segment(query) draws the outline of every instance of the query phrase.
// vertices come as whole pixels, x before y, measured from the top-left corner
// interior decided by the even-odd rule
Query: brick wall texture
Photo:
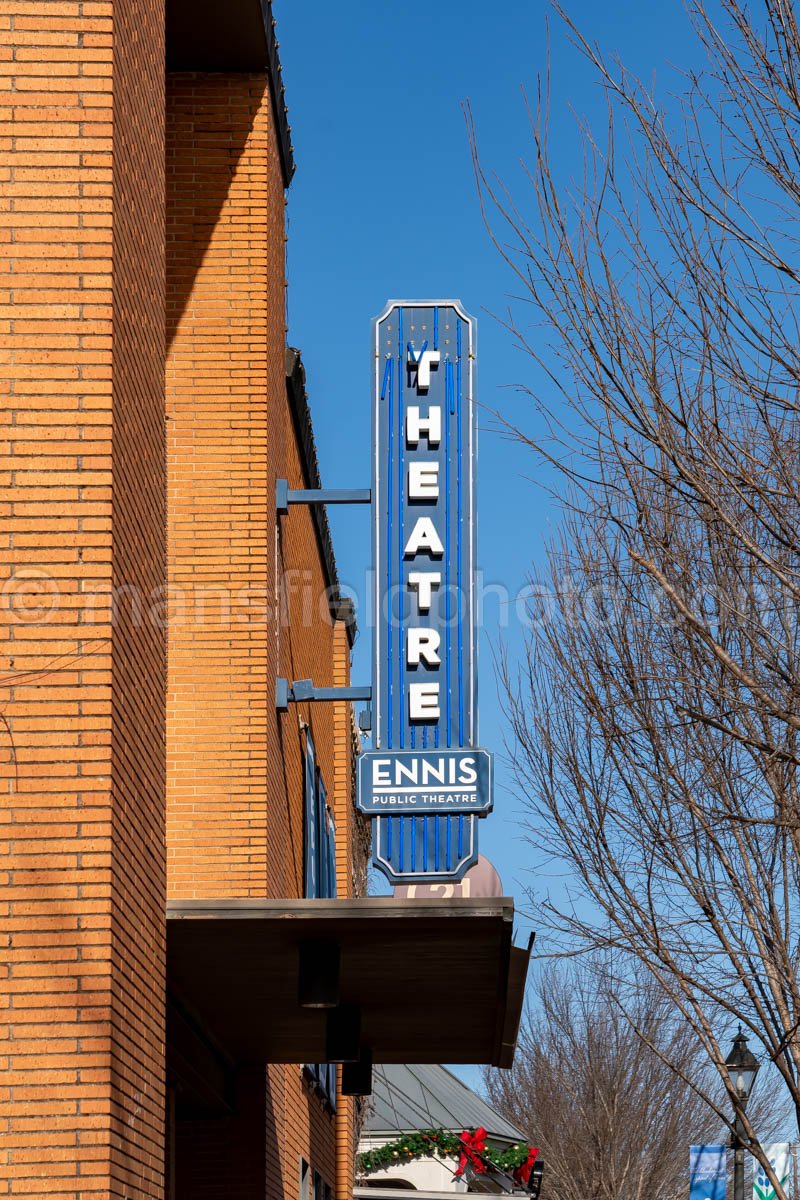
[[[285,377],[285,293],[284,194],[268,81],[260,75],[169,73],[167,81],[167,363],[169,628],[167,822],[169,897],[300,897],[303,893],[303,725],[310,726],[340,832],[340,895],[351,893],[352,721],[349,705],[298,705],[280,717],[275,710],[275,677],[312,678],[320,685],[349,682],[349,647],[344,626],[333,621],[325,593],[328,585],[311,510],[299,508],[276,520],[275,478],[288,478],[291,486],[309,486]],[[275,1065],[239,1081],[237,1113],[227,1119],[179,1121],[176,1136],[176,1192],[179,1199],[244,1197],[297,1200],[301,1156],[334,1187],[336,1121],[353,1142],[350,1103],[342,1098],[336,1118],[297,1066]]]
[[[300,508],[275,521],[275,478],[309,485],[285,378],[284,191],[266,76],[174,74],[164,75],[164,8],[159,0],[0,0],[0,185],[0,341],[9,348],[0,360],[0,1141],[0,1196],[155,1199],[165,1196],[165,900],[169,897],[299,897],[303,887],[303,721],[310,726],[337,819],[339,894],[359,886],[353,848],[359,838],[352,807],[352,714],[346,705],[301,705],[278,717],[274,705],[275,675],[347,683],[350,648],[324,597],[328,580],[311,513]],[[227,1121],[177,1122],[173,1190],[180,1199],[296,1200],[301,1155],[334,1186],[337,1147],[352,1143],[354,1118],[344,1098],[335,1116],[297,1066],[272,1066],[239,1078],[237,1114]],[[338,1197],[346,1195],[349,1154]]]
[[[268,479],[281,448],[273,435],[284,414],[284,194],[266,76],[169,74],[168,81],[167,187],[168,191],[167,378],[170,606],[168,855],[170,896],[183,897],[264,895],[267,884],[267,679],[274,678],[274,632],[265,610],[272,602],[274,571],[274,505],[269,505]]]
[[[0,110],[3,126],[0,334],[4,345],[0,423],[0,833],[0,1196],[160,1197],[163,1193],[164,755],[164,630],[123,604],[112,619],[112,589],[146,597],[165,584],[165,453],[163,417],[163,8],[153,0],[0,0]]]

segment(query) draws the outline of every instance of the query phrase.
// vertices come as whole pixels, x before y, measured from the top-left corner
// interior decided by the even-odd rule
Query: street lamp
[[[734,1130],[731,1142],[734,1153],[734,1200],[744,1200],[744,1131],[742,1117],[753,1088],[760,1064],[754,1054],[748,1049],[746,1037],[739,1025],[738,1034],[734,1037],[732,1048],[725,1062],[729,1077],[739,1100],[735,1113]]]

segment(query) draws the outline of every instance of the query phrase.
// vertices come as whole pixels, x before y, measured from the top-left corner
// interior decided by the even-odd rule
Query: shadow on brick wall
[[[195,279],[205,258],[240,161],[259,114],[263,111],[268,84],[266,75],[233,73],[167,72],[166,81],[166,273],[167,280],[166,333],[168,350],[191,295]]]

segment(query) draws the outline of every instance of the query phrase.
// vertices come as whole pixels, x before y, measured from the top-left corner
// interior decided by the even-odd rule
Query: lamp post
[[[744,1200],[744,1131],[742,1117],[747,1105],[760,1065],[754,1054],[749,1050],[746,1038],[739,1025],[738,1034],[734,1037],[732,1048],[725,1062],[729,1077],[739,1100],[735,1111],[734,1130],[731,1141],[731,1145],[734,1151],[734,1200]]]

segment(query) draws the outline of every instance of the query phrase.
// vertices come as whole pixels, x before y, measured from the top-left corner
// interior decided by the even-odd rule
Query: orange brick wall
[[[335,1182],[334,1115],[310,1090],[296,1067],[272,1066],[266,1074],[248,1072],[237,1079],[236,1114],[228,1118],[180,1123],[177,1141],[176,1170],[177,1200],[298,1200],[301,1156],[333,1187]]]
[[[295,506],[276,523],[278,611],[275,630],[278,653],[274,673],[292,680],[311,678],[320,687],[334,684],[334,628],[325,594],[328,582],[321,565],[317,536],[309,507]],[[271,798],[286,797],[283,803],[270,804],[270,859],[269,894],[273,896],[303,896],[303,791],[305,738],[301,727],[308,724],[314,741],[317,764],[321,768],[330,800],[334,804],[334,725],[335,705],[324,703],[291,704],[289,712],[276,718],[273,700],[271,715],[268,789]],[[310,485],[303,469],[292,417],[284,394],[282,409],[284,456],[279,472],[297,489]]]
[[[352,875],[346,850],[352,843],[351,712],[347,705],[293,705],[287,715],[275,713],[275,677],[312,678],[320,685],[349,682],[349,650],[344,627],[331,619],[319,542],[310,510],[298,508],[275,520],[275,480],[288,477],[291,486],[309,486],[288,396],[284,362],[284,195],[267,82],[259,76],[174,73],[167,80],[167,321],[168,509],[171,624],[169,649],[167,830],[170,897],[301,897],[303,889],[303,723],[309,723],[340,831],[340,895],[348,894]],[[177,1123],[176,1178],[178,1199],[236,1197],[297,1200],[301,1155],[335,1185],[335,1118],[296,1066],[275,1065],[240,1083],[239,1110],[229,1119]]]
[[[224,1196],[231,1200],[264,1200],[268,1196],[280,1197],[281,1191],[273,1192],[275,1171],[269,1162],[265,1144],[265,1133],[272,1119],[263,1073],[241,1074],[237,1081],[236,1098],[237,1115],[229,1118],[182,1123],[177,1144],[176,1167],[177,1196],[189,1200],[212,1200]]]
[[[273,703],[277,674],[332,684],[334,625],[324,598],[326,582],[311,512],[298,509],[275,521],[275,478],[304,485],[302,461],[288,401],[284,368],[284,209],[283,186],[266,79],[258,76],[175,74],[168,76],[167,127],[167,378],[170,606],[167,829],[170,897],[302,895],[302,720],[310,724],[329,789],[333,787],[334,718],[330,706],[295,705],[288,716],[277,717]]]
[[[0,1195],[126,1196],[144,1200],[163,1196],[164,876],[174,897],[301,895],[303,828],[302,721],[309,722],[338,821],[340,894],[353,882],[348,706],[298,706],[279,718],[274,709],[275,675],[346,683],[349,657],[344,630],[330,619],[316,529],[306,509],[275,521],[275,478],[308,485],[287,396],[284,361],[284,197],[266,79],[258,76],[176,75],[169,80],[167,163],[167,401],[164,392],[164,183],[163,6],[154,0],[0,0],[1,113],[8,120],[0,228],[0,334],[13,345],[0,386],[7,402],[0,415],[0,850],[0,1014]],[[300,1154],[335,1184],[334,1119],[296,1067],[275,1066],[241,1081],[241,1115],[227,1131],[240,1140],[239,1179],[224,1163],[216,1181],[197,1167],[226,1146],[224,1124],[183,1135],[179,1156],[192,1195],[296,1197]],[[171,611],[168,680],[165,615]]]
[[[267,875],[267,729],[275,635],[265,610],[273,603],[274,549],[268,487],[275,447],[267,429],[267,409],[279,402],[284,390],[284,195],[265,76],[169,74],[167,86],[167,393],[169,472],[169,563],[172,613],[168,713],[168,843],[170,896],[181,897],[264,895]]]
[[[361,738],[356,725],[354,710],[351,704],[336,704],[334,710],[334,736],[335,806],[334,810],[337,832],[336,856],[338,881],[341,895],[362,896],[366,894],[366,875],[371,843],[370,821],[355,810],[355,760],[361,749]],[[351,682],[350,667],[350,643],[346,626],[337,622],[334,635],[334,683],[344,687]]]
[[[152,0],[114,0],[113,319],[113,403],[112,580],[116,597],[129,593],[147,599],[137,611],[122,600],[116,605],[111,683],[114,718],[111,743],[112,787],[111,965],[114,983],[111,1008],[114,1049],[112,1064],[112,1195],[139,1197],[163,1195],[164,1127],[164,1020],[166,857],[165,837],[166,633],[161,597],[166,584],[166,453],[164,395],[164,69],[163,8]]]
[[[165,582],[164,533],[162,145],[163,8],[152,0],[0,0],[3,135],[0,334],[12,350],[4,358],[0,428],[0,839],[2,895],[0,994],[0,1195],[162,1196],[164,873],[164,631],[123,605],[112,622],[112,589],[121,586],[148,599]]]
[[[366,872],[370,842],[369,823],[355,811],[354,778],[355,757],[360,748],[360,737],[357,731],[352,705],[336,704],[334,709],[335,737],[334,759],[335,767],[334,812],[337,833],[336,854],[337,881],[340,895],[357,896],[366,894]],[[336,1155],[340,1165],[335,1188],[335,1200],[350,1200],[354,1183],[354,1160],[357,1137],[356,1128],[355,1100],[341,1095],[341,1069],[338,1080],[336,1127]],[[334,652],[334,682],[341,687],[350,684],[350,643],[345,625],[339,622],[335,629]]]

